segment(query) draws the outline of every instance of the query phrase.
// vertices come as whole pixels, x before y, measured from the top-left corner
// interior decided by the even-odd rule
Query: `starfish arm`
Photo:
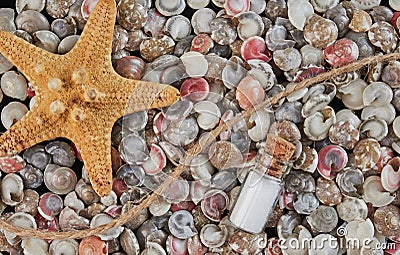
[[[116,5],[115,0],[99,0],[94,10],[92,11],[83,31],[78,41],[72,50],[66,54],[67,57],[71,56],[71,58],[79,59],[83,63],[87,65],[90,63],[92,68],[99,68],[99,66],[104,66],[105,61],[111,65],[112,42],[116,12]]]
[[[47,115],[42,111],[38,110],[29,112],[20,120],[13,125],[0,137],[0,157],[11,156],[16,154],[27,148],[44,141],[53,139],[59,136],[55,127],[58,120]]]
[[[175,102],[179,99],[179,91],[175,88],[168,85],[149,82],[126,79],[120,76],[112,77],[113,82],[109,83],[111,84],[109,89],[111,90],[110,96],[114,98],[110,102],[117,102],[114,108],[120,112],[116,114],[118,118],[124,115],[139,111],[157,108],[167,107]]]
[[[56,62],[60,57],[45,50],[35,46],[20,38],[14,35],[4,31],[0,31],[0,53],[5,57],[23,73],[30,81],[35,80],[35,78],[41,77],[44,73],[49,72],[43,64],[44,63],[51,63],[52,61]],[[53,66],[57,66],[55,63]]]
[[[91,133],[87,133],[81,136],[73,142],[77,145],[83,160],[85,168],[87,172],[93,188],[97,194],[101,196],[105,196],[109,194],[111,190],[112,186],[112,174],[111,151],[111,141],[110,132],[99,132],[91,131]]]

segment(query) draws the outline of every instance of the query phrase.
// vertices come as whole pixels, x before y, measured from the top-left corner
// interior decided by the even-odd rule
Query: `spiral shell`
[[[400,209],[396,206],[392,205],[388,205],[388,206],[381,207],[376,210],[374,214],[374,221],[376,229],[385,236],[387,237],[391,237],[396,236],[400,234]]]
[[[142,5],[135,1],[129,0],[123,0],[118,3],[117,8],[117,17],[118,23],[126,29],[131,31],[138,30],[142,28],[146,22],[147,18],[147,10]]]
[[[330,45],[337,39],[338,35],[338,29],[336,25],[333,21],[323,18],[318,15],[314,14],[308,17],[306,22],[304,26],[304,36],[305,40],[313,46],[317,48],[323,49]]]
[[[9,71],[5,73],[4,73],[1,78],[1,89],[3,93],[7,96],[23,101],[27,98],[27,94],[28,90],[27,81],[23,75],[19,74],[18,74],[14,71]]]
[[[390,53],[394,51],[397,45],[398,39],[397,33],[391,24],[387,22],[383,21],[379,21],[373,24],[368,32],[368,36],[371,43],[375,46],[381,48],[382,51],[386,53]]]
[[[353,62],[356,61],[359,56],[359,51],[358,47],[356,43],[346,38],[342,38],[326,48],[324,51],[324,55],[325,59],[328,63],[334,67],[339,67]]]
[[[155,2],[155,6],[156,8],[162,15],[167,16],[171,16],[181,14],[184,10],[186,6],[186,4],[184,0],[156,0]]]
[[[48,165],[44,172],[44,181],[47,188],[54,193],[63,195],[73,191],[77,182],[77,177],[74,171],[67,167],[59,167],[56,165]]]
[[[310,225],[312,229],[318,233],[323,232],[329,232],[331,231],[337,226],[338,222],[338,216],[336,211],[333,207],[329,207],[324,205],[320,205],[319,207],[308,216],[306,218],[307,221]]]
[[[340,218],[348,222],[350,222],[358,218],[366,219],[367,218],[368,210],[367,203],[366,205],[365,201],[359,198],[349,197],[345,197],[343,201],[337,205],[336,210],[337,208],[338,215]]]
[[[364,181],[364,177],[362,171],[358,169],[349,168],[347,167],[341,172],[337,175],[336,180],[337,183],[343,195],[356,197],[360,195],[361,190],[360,188]]]

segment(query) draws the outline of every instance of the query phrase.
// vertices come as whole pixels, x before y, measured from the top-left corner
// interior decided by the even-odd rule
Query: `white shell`
[[[192,159],[190,165],[190,172],[194,180],[198,181],[202,185],[207,186],[211,184],[211,179],[212,175],[215,171],[215,169],[210,162],[208,156],[205,154],[199,154]]]
[[[180,15],[175,15],[177,16],[170,17],[166,22],[164,26],[164,30],[169,33],[172,38],[176,41],[178,41],[190,35],[191,31],[191,27],[190,20],[184,16]]]
[[[397,11],[400,11],[400,1],[398,0],[389,0],[389,4],[391,8]]]
[[[381,183],[384,189],[389,192],[394,192],[400,188],[400,173],[399,169],[393,169],[392,165],[388,164],[387,165],[383,167],[381,174]]]
[[[27,95],[28,88],[27,85],[27,81],[23,75],[19,74],[14,71],[9,71],[5,73],[4,73],[2,77],[1,78],[1,88],[3,92],[6,96],[24,101],[26,99]]]
[[[314,95],[307,100],[304,104],[301,111],[303,117],[306,118],[323,109],[329,104],[331,100],[329,95],[323,94],[317,94],[319,95]]]
[[[371,220],[367,218],[368,219],[356,219],[348,223],[345,228],[345,236],[346,238],[350,238],[357,239],[361,241],[360,243],[361,243],[366,240],[369,239],[373,238],[374,234],[374,226]]]
[[[199,114],[197,118],[197,122],[200,127],[205,130],[209,130],[215,127],[219,122],[221,116],[221,112],[216,104],[210,101],[202,101],[197,103],[193,106],[193,110]]]
[[[347,121],[353,126],[356,128],[360,127],[361,121],[355,113],[354,115],[354,112],[348,109],[343,109],[336,113],[336,122]]]
[[[187,3],[191,8],[196,10],[201,9],[205,7],[209,4],[210,0],[187,0]]]
[[[191,19],[191,23],[193,27],[194,33],[198,35],[198,34],[203,33],[211,33],[210,22],[215,19],[216,15],[216,14],[212,9],[208,8],[202,8],[194,13]]]
[[[25,238],[27,239],[23,239],[21,243],[21,248],[22,246],[24,255],[48,255],[48,249],[49,245],[48,242],[42,239],[36,238]]]
[[[302,31],[303,31],[304,26],[307,18],[310,16],[314,13],[314,9],[310,2],[306,0],[288,0],[287,7],[288,5],[288,15],[289,19],[293,26]]]
[[[264,90],[268,90],[272,88],[277,82],[277,80],[271,65],[262,60],[252,59],[254,60],[249,60],[246,62],[250,65],[251,69],[251,70],[248,71],[248,75],[259,81],[262,86]],[[245,75],[245,71],[244,69],[244,73]]]
[[[378,118],[384,120],[387,124],[391,124],[395,118],[396,117],[396,113],[395,109],[393,105],[390,103],[380,107],[367,107],[363,108],[361,115],[361,120],[365,120],[373,118]]]
[[[3,125],[6,129],[9,129],[14,123],[22,118],[28,112],[28,108],[23,104],[19,102],[11,102],[3,108],[1,114],[1,121]]]
[[[57,51],[58,51],[58,54],[65,54],[71,50],[75,45],[78,40],[79,40],[80,36],[78,35],[70,35],[61,40],[61,42],[59,43]]]
[[[324,55],[322,50],[314,47],[308,44],[299,49],[302,56],[302,66],[316,65],[317,66],[323,65],[325,61],[324,59]]]
[[[338,204],[336,208],[338,213],[338,216],[345,221],[349,222],[357,218],[359,218],[366,219],[368,214],[368,209],[367,205],[363,199],[352,197],[346,196],[343,201],[339,204]]]
[[[215,248],[219,247],[223,245],[227,239],[228,235],[228,231],[226,227],[224,225],[220,225],[218,226],[214,224],[207,224],[202,227],[202,228],[200,232],[200,239],[201,241],[206,247],[211,248]]]
[[[370,202],[374,207],[381,207],[389,204],[394,201],[395,197],[393,196],[388,192],[384,189],[381,183],[381,177],[377,176],[370,176],[364,181],[363,186],[363,193],[362,197],[366,202]]]
[[[24,195],[23,191],[24,187],[22,179],[20,176],[14,173],[8,173],[1,181],[1,198],[3,202],[7,205],[14,206],[21,202],[23,199],[23,195]]]
[[[248,130],[248,134],[251,140],[257,142],[265,139],[272,121],[272,117],[270,113],[266,110],[264,109],[260,109],[260,110],[253,113],[249,119],[249,123],[253,123],[255,124],[252,128]]]
[[[372,8],[380,5],[381,1],[382,0],[351,0],[352,5],[356,8],[359,9],[363,10],[367,10],[372,9]]]
[[[327,10],[332,8],[336,6],[339,2],[339,0],[311,0],[311,3],[314,7],[315,11],[320,12],[322,13],[327,11]]]
[[[73,239],[63,239],[59,240],[53,240],[50,244],[49,251],[51,255],[78,255],[78,245],[79,245],[77,241]]]
[[[34,106],[37,99],[37,98],[36,94],[34,97],[33,96],[29,102],[29,109],[32,109]],[[1,94],[2,96],[2,93]]]
[[[227,63],[223,69],[222,72],[222,80],[225,86],[229,89],[231,89],[238,86],[239,82],[246,76],[247,72],[243,65],[243,61],[239,57],[235,56],[233,56]]]
[[[260,14],[264,12],[266,8],[267,2],[268,1],[262,0],[250,0],[250,11],[252,11],[258,14]]]
[[[65,207],[69,207],[73,209],[78,213],[82,210],[84,209],[84,204],[77,196],[77,195],[75,191],[72,191],[65,196],[64,201],[64,205]]]
[[[363,94],[364,90],[367,86],[367,84],[364,80],[358,79],[353,81],[346,85],[341,86],[338,90],[339,93],[341,93],[341,98],[343,102],[346,107],[352,110],[359,110],[363,108],[364,107],[363,100]]]
[[[392,90],[386,83],[382,82],[372,82],[366,87],[365,88],[363,92],[363,104],[366,106],[383,106],[387,104],[392,101],[393,97],[393,92]]]
[[[13,66],[13,64],[6,59],[1,53],[0,56],[0,74],[6,73],[5,72],[10,70]]]
[[[110,194],[106,196],[100,198],[100,202],[106,206],[116,205],[118,201],[118,198],[115,192],[114,191],[110,191]]]
[[[154,216],[161,216],[168,212],[171,206],[171,202],[170,204],[166,199],[161,196],[159,196],[150,204],[149,209],[150,213]]]
[[[96,215],[91,219],[90,226],[92,228],[99,226],[104,225],[112,221],[114,219],[109,215],[104,213],[101,213]],[[103,240],[111,240],[118,237],[122,232],[125,228],[120,226],[118,227],[114,227],[105,232],[101,234],[97,234],[97,236],[101,238]]]
[[[329,132],[330,127],[336,122],[336,118],[334,110],[330,107],[329,106],[321,110],[306,118],[304,124],[304,131],[307,136],[310,140],[316,141],[321,140],[327,137]]]
[[[145,249],[139,254],[142,255],[166,255],[166,253],[164,249],[160,244],[153,242],[146,242],[146,246],[144,247]]]
[[[170,16],[177,15],[183,12],[186,6],[185,1],[183,0],[156,0],[155,2],[155,6],[158,11],[163,15],[166,16]]]
[[[195,78],[199,78],[203,76],[207,73],[208,67],[208,63],[205,57],[205,56],[198,52],[190,51],[185,53],[181,56],[181,59],[185,67],[186,73],[191,77]]]
[[[318,248],[310,249],[309,251],[309,255],[337,255],[339,250],[339,243],[337,238],[332,235],[328,234],[319,234],[312,239],[313,243],[313,247],[317,247]],[[329,240],[329,245],[326,245],[327,240]]]
[[[261,36],[264,30],[264,23],[262,19],[259,15],[254,12],[250,11],[246,12],[244,12],[240,14],[239,13],[238,19],[239,25],[238,23],[237,29],[239,37],[244,41],[249,38],[253,36]]]
[[[17,212],[10,216],[6,221],[17,227],[19,227],[27,229],[37,229],[37,225],[35,220],[33,216],[27,213],[23,212]],[[11,245],[15,245],[21,241],[21,238],[14,233],[4,231],[4,234],[7,240]]]
[[[289,102],[293,102],[297,101],[301,99],[307,94],[308,90],[308,88],[302,88],[292,93],[286,97]],[[288,83],[286,86],[286,90],[288,90],[297,85],[296,83]]]
[[[58,36],[54,33],[50,31],[45,30],[41,30],[34,33],[33,34],[35,45],[39,47],[52,53],[57,53],[58,51],[58,47],[60,43],[60,40]]]
[[[400,116],[398,116],[398,118],[397,116],[393,122],[392,127],[393,125],[393,130],[395,134],[399,139],[400,137]]]
[[[46,2],[45,0],[16,0],[15,6],[17,13],[21,13],[24,10],[34,10],[40,12],[44,9]]]
[[[374,138],[379,141],[381,141],[388,133],[388,127],[387,123],[383,120],[378,118],[377,119],[373,118],[374,119],[369,119],[364,121],[361,125],[360,128],[360,132],[362,133],[366,133],[368,137],[373,138]]]

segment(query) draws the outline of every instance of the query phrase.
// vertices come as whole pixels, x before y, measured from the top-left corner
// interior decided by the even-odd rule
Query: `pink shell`
[[[224,6],[226,14],[230,16],[235,16],[243,12],[249,11],[250,7],[250,0],[225,0]]]
[[[38,209],[39,212],[45,219],[52,220],[55,216],[59,214],[63,208],[63,202],[62,198],[58,195],[50,192],[44,194],[40,197]]]
[[[35,219],[38,229],[49,231],[58,231],[59,229],[59,225],[58,223],[57,218],[55,218],[51,220],[46,219],[42,216],[40,214],[36,214]]]
[[[266,62],[268,62],[271,60],[272,56],[271,52],[268,50],[265,42],[264,39],[258,36],[253,36],[244,41],[241,47],[241,55],[243,59],[247,61],[253,59],[257,59],[262,60]]]
[[[34,97],[35,95],[35,91],[31,84],[29,82],[28,84],[27,97],[30,98]]]
[[[201,208],[204,215],[209,219],[213,221],[220,221],[222,216],[223,211],[225,210],[229,202],[223,192],[218,190],[210,190],[205,194],[205,198],[204,199],[201,203]]]
[[[108,254],[108,251],[106,242],[101,240],[99,237],[95,236],[91,236],[83,239],[82,240],[79,245],[79,254],[90,255],[104,255]]]
[[[203,255],[207,253],[208,249],[208,248],[203,245],[200,240],[199,235],[196,235],[188,239],[188,250],[190,255]]]
[[[398,166],[397,167],[393,165],[389,164],[388,164],[382,169],[381,176],[381,183],[383,187],[386,191],[393,192],[397,191],[400,187],[400,172]]]
[[[122,193],[128,190],[128,188],[124,181],[120,179],[114,179],[113,182],[112,189],[116,194],[118,197],[121,196]]]
[[[240,82],[237,88],[236,93],[236,98],[238,101],[240,106],[244,109],[248,109],[255,106],[262,102],[265,98],[265,93],[259,81],[250,76],[245,76]]]
[[[162,113],[163,112],[160,112],[156,114],[153,120],[153,130],[156,135],[158,135],[165,131],[167,129],[169,122],[164,116]]]
[[[74,151],[76,156],[78,159],[78,160],[82,162],[83,160],[80,152],[78,147],[73,143],[71,143],[71,145]]]
[[[84,19],[87,20],[89,18],[90,14],[94,9],[97,4],[97,2],[100,0],[84,0],[84,1],[81,6],[81,13]]]
[[[318,154],[318,163],[317,168],[322,177],[329,179],[333,179],[337,174],[341,170],[347,165],[348,159],[347,153],[341,146],[335,145],[328,145],[321,149]]]
[[[325,59],[331,66],[336,67],[338,67],[346,65],[355,61],[356,61],[359,55],[359,50],[357,44],[351,40],[346,38],[342,38],[326,48],[325,47],[324,54]]]
[[[392,246],[387,246],[389,247],[385,250],[385,254],[396,255],[400,255],[400,243],[394,243],[394,246],[390,245]]]
[[[122,58],[117,60],[116,63],[115,67],[115,71],[122,76],[128,79],[140,80],[143,76],[144,73],[145,63],[141,58],[133,56],[126,56]]]
[[[286,209],[290,210],[294,210],[294,209],[293,203],[295,199],[295,195],[294,193],[290,193],[286,192],[283,195],[283,205]]]
[[[207,34],[200,34],[193,38],[191,46],[190,51],[196,51],[203,54],[207,54],[209,51],[214,45],[214,43],[211,37]]]
[[[165,167],[167,162],[165,153],[164,152],[158,145],[154,144],[151,145],[151,146],[149,159],[144,162],[141,166],[142,166],[146,174],[150,175],[154,175],[162,171]]]
[[[380,148],[381,152],[380,157],[375,167],[379,170],[377,171],[382,171],[383,167],[394,157],[394,153],[392,149],[389,147],[382,147]]]
[[[186,239],[183,240],[175,237],[173,235],[169,235],[166,243],[168,254],[173,255],[188,255],[188,240]]]
[[[23,169],[27,163],[18,155],[11,157],[1,157],[0,160],[0,170],[6,173],[10,173],[19,171]]]
[[[201,101],[207,98],[208,94],[209,94],[210,88],[209,84],[205,79],[201,78],[190,78],[186,80],[185,80],[181,86],[180,90],[181,96],[184,100],[197,101]]]
[[[191,201],[183,201],[181,202],[172,204],[170,210],[173,212],[181,210],[185,210],[190,212],[195,207],[195,203]]]
[[[283,254],[280,246],[280,239],[277,237],[273,237],[269,239],[268,238],[267,247],[265,253],[265,254],[274,255],[281,255]]]
[[[312,66],[305,68],[298,71],[295,76],[293,80],[295,82],[300,82],[306,79],[308,79],[316,76],[320,74],[325,72],[325,68],[323,67]]]
[[[120,216],[120,215],[122,211],[122,206],[118,205],[112,205],[108,207],[104,210],[104,213],[106,213],[112,217],[114,218]]]

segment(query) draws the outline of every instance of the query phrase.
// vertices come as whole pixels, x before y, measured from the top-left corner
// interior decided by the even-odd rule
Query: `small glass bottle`
[[[291,158],[295,152],[296,148],[293,144],[280,137],[270,134],[268,134],[265,146],[260,152],[258,156],[256,165],[248,174],[243,184],[238,197],[229,218],[234,225],[243,230],[252,233],[259,233],[263,231],[269,218],[273,212],[280,195],[283,189],[283,178],[286,174],[288,168],[287,163]]]

